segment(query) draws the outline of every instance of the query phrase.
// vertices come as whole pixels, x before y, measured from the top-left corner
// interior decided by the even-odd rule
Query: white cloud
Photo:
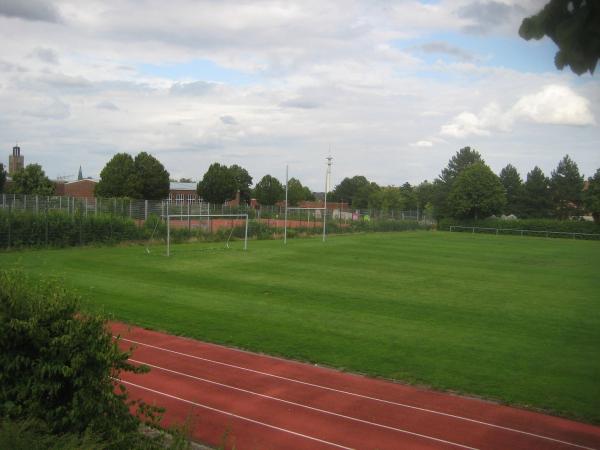
[[[596,124],[595,119],[590,109],[590,102],[567,86],[551,84],[544,87],[538,92],[521,96],[512,107],[504,111],[494,102],[490,103],[477,114],[466,111],[457,115],[448,123],[442,126],[440,132],[443,135],[459,138],[471,136],[488,136],[494,131],[508,132],[512,130],[515,122],[531,121],[539,124],[583,126]]]
[[[573,125],[579,126],[592,125],[596,123],[594,116],[590,109],[590,102],[567,86],[559,85],[548,85],[535,94],[523,96],[512,108],[511,113],[514,117],[527,119],[540,124]]]
[[[433,146],[433,142],[428,140],[420,140],[416,142],[410,144],[410,146],[415,147],[431,147]]]

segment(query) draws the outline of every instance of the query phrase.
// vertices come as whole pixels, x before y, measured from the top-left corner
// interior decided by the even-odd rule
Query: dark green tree
[[[299,180],[295,178],[288,179],[288,204],[291,206],[297,206],[301,201],[312,200],[314,199],[314,196],[308,187],[303,186]]]
[[[600,2],[596,0],[551,0],[538,14],[524,19],[519,30],[519,35],[526,40],[534,39],[538,40],[546,36],[550,37],[555,43],[559,49],[555,56],[555,66],[561,70],[566,66],[570,66],[572,71],[579,75],[588,71],[593,74],[600,54]]]
[[[435,218],[438,219],[452,215],[448,202],[448,197],[452,189],[453,183],[462,172],[471,165],[475,163],[484,163],[484,162],[479,152],[467,146],[459,150],[449,161],[447,167],[443,169],[439,177],[434,181],[433,198],[433,206]]]
[[[406,182],[399,189],[401,194],[403,198],[402,205],[399,209],[408,210],[416,210],[417,208],[418,201],[415,189],[410,183]]]
[[[418,209],[423,210],[429,205],[433,205],[434,195],[435,195],[434,190],[435,188],[433,184],[426,180],[415,187],[415,193],[417,201],[417,205]]]
[[[91,433],[103,440],[107,448],[135,448],[142,443],[137,431],[141,421],[130,413],[129,402],[124,386],[117,382],[121,371],[140,373],[148,369],[133,366],[127,360],[129,355],[121,350],[107,327],[107,322],[99,316],[82,312],[80,308],[81,300],[72,292],[57,282],[34,279],[14,271],[0,271],[0,386],[0,417],[15,420],[37,420],[46,425],[54,434],[71,433]],[[131,402],[131,406],[140,406],[140,402]],[[154,407],[147,412],[157,412]]]
[[[525,217],[532,218],[547,218],[552,216],[553,212],[552,194],[550,188],[550,182],[541,169],[536,166],[532,171],[528,173],[523,189],[522,213]]]
[[[36,195],[47,196],[54,195],[55,190],[55,186],[48,178],[40,165],[36,164],[30,164],[15,173],[12,178],[13,181],[10,188],[12,193],[30,195]]]
[[[336,186],[333,191],[328,197],[335,201],[348,203],[349,205],[359,207],[354,204],[354,198],[360,188],[364,188],[370,184],[366,177],[357,175],[351,178],[345,177],[341,183]],[[362,195],[363,203],[364,205],[364,195]],[[366,205],[360,207],[366,207]]]
[[[159,200],[167,198],[169,195],[170,187],[169,174],[161,163],[153,156],[145,152],[141,152],[135,157],[133,167],[134,171],[130,185],[132,190],[124,195],[138,199]]]
[[[266,174],[257,184],[254,189],[254,194],[256,198],[261,205],[274,205],[285,198],[285,188],[276,178]]]
[[[587,212],[591,214],[594,219],[595,223],[600,223],[600,169],[598,169],[593,177],[588,178],[588,182],[587,187],[583,194],[584,205]]]
[[[362,209],[373,208],[372,204],[374,197],[381,188],[374,182],[370,182],[367,184],[361,185],[357,190],[353,196],[351,206],[356,209]]]
[[[507,214],[514,214],[518,216],[521,214],[521,210],[520,210],[523,198],[523,182],[516,168],[509,163],[506,167],[501,170],[499,177],[506,191],[507,202],[504,211]]]
[[[401,210],[406,209],[406,199],[401,189],[394,186],[386,186],[378,189],[374,189],[369,198],[369,207],[375,209],[384,211],[395,210]]]
[[[134,193],[135,173],[134,161],[130,154],[124,153],[118,153],[111,158],[102,170],[100,174],[100,180],[95,188],[95,195],[99,197],[104,197],[108,198],[117,197],[127,197]]]
[[[229,167],[231,175],[234,179],[236,184],[236,190],[240,190],[240,199],[242,202],[249,203],[251,196],[251,187],[253,180],[249,174],[247,170],[238,165],[233,165]]]
[[[4,192],[3,191],[7,176],[6,172],[2,163],[0,163],[0,193]]]
[[[450,193],[448,197],[448,205],[453,216],[458,218],[481,219],[489,216],[501,212],[506,202],[505,190],[500,180],[486,164],[477,162],[464,169],[458,176],[454,182]]]
[[[199,195],[205,201],[216,204],[222,204],[226,201],[234,198],[237,191],[237,183],[232,172],[227,166],[216,163],[212,163],[209,167],[202,179],[198,184],[197,190]]]
[[[584,177],[579,172],[577,164],[567,155],[558,163],[556,170],[552,171],[550,181],[550,186],[556,214],[559,219],[566,219],[572,216],[577,216],[581,214],[581,204],[584,181]]]

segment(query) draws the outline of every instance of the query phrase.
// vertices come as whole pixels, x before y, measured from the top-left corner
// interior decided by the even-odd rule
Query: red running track
[[[426,390],[192,340],[119,324],[112,324],[113,334],[121,336],[120,345],[124,348],[135,347],[130,361],[152,367],[150,373],[141,375],[124,374],[122,379],[132,396],[167,408],[163,424],[190,421],[193,439],[215,446],[220,445],[227,434],[229,444],[239,450],[252,449],[371,449],[375,450],[398,449],[600,449],[600,427],[594,426],[478,400]]]

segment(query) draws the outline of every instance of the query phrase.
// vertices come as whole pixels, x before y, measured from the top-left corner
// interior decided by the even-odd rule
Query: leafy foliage
[[[553,210],[552,197],[550,189],[550,182],[541,169],[536,166],[532,171],[527,174],[527,178],[523,186],[522,213],[523,217],[528,217],[547,218],[553,216]]]
[[[552,192],[552,196],[557,215],[560,219],[564,219],[581,214],[581,209],[582,193],[584,182],[584,178],[579,172],[577,164],[567,155],[559,162],[555,171],[552,171],[550,182],[550,187]]]
[[[249,174],[247,170],[238,165],[233,165],[229,167],[231,175],[235,181],[236,186],[236,190],[239,190],[240,194],[240,200],[245,203],[249,203],[251,196],[251,187],[253,179]]]
[[[448,199],[449,207],[452,212],[454,217],[465,218],[483,218],[500,212],[506,203],[506,197],[504,188],[501,183],[499,178],[494,174],[488,166],[481,162],[477,162],[464,169],[458,176],[454,182]]]
[[[561,70],[566,66],[570,66],[572,71],[579,75],[588,71],[593,74],[600,56],[600,3],[596,0],[550,0],[546,6],[537,14],[523,20],[519,30],[519,35],[526,40],[534,39],[538,40],[546,36],[550,37],[560,49],[555,56],[555,66]]]
[[[235,178],[233,173],[227,166],[216,163],[212,163],[209,167],[202,179],[198,184],[198,194],[206,201],[211,203],[220,204],[235,197],[236,191],[238,188],[238,183]]]
[[[255,196],[259,203],[263,205],[273,205],[279,201],[283,200],[285,195],[285,190],[283,185],[276,178],[266,174],[256,185],[254,191]]]
[[[449,196],[454,182],[460,174],[468,167],[475,163],[482,163],[484,162],[479,152],[467,146],[459,150],[449,161],[447,167],[443,169],[439,177],[434,181],[433,198],[434,213],[436,218],[446,217],[452,214],[449,204]]]
[[[343,201],[357,208],[366,208],[368,205],[368,194],[370,190],[372,190],[371,184],[366,177],[357,175],[350,178],[347,177],[343,179],[341,183],[336,186],[331,194],[331,198],[336,201]],[[362,187],[363,191],[359,195],[361,198],[361,205],[354,205],[355,198]],[[367,194],[365,200],[365,193]]]
[[[0,271],[0,386],[0,416],[16,420],[35,419],[46,425],[52,433],[91,433],[112,444],[108,448],[131,448],[133,439],[139,439],[137,431],[141,419],[152,417],[159,411],[141,403],[128,400],[125,388],[115,380],[122,371],[141,373],[147,370],[142,367],[136,367],[127,362],[128,353],[121,351],[106,326],[105,320],[97,316],[80,312],[80,298],[55,281],[33,280],[17,271]],[[135,408],[139,416],[130,415],[130,407]]]
[[[169,174],[161,163],[153,156],[145,152],[141,152],[134,158],[131,186],[132,190],[124,196],[126,196],[138,199],[160,200],[168,197],[170,189]]]
[[[128,153],[118,153],[112,157],[102,170],[100,174],[100,180],[95,188],[95,195],[99,197],[104,197],[108,198],[115,197],[128,197],[133,191],[132,183],[135,181],[132,178],[135,171],[133,158]]]
[[[505,189],[507,202],[503,212],[510,214],[520,215],[521,205],[523,198],[523,182],[516,168],[513,165],[509,164],[501,170],[499,177],[501,182]]]
[[[55,190],[53,183],[48,178],[40,165],[36,164],[30,164],[15,173],[12,177],[13,181],[10,188],[12,193],[20,194],[48,196],[53,195]]]
[[[598,169],[593,177],[588,178],[588,185],[586,190],[584,191],[583,196],[584,204],[587,211],[592,214],[594,220],[597,224],[600,223],[600,169]]]
[[[95,189],[96,196],[109,198],[114,197],[125,197],[155,200],[166,198],[169,193],[169,174],[161,163],[153,156],[145,152],[141,152],[134,159],[128,153],[118,153],[107,163],[101,172],[100,180]]]
[[[0,193],[2,193],[6,180],[7,176],[6,172],[2,163],[0,163]]]
[[[314,196],[309,188],[303,185],[299,180],[295,178],[288,179],[288,204],[292,206],[297,206],[301,201],[312,200],[314,199]]]
[[[104,214],[96,216],[70,215],[64,212],[56,211],[50,211],[46,214],[36,214],[32,212],[18,212],[3,210],[0,214],[0,248],[39,247],[44,246],[59,247],[101,243],[105,244],[144,238],[150,231],[138,228],[131,219]]]
[[[596,223],[584,221],[569,221],[554,219],[528,219],[506,220],[489,218],[480,220],[459,220],[451,218],[440,220],[439,230],[448,230],[451,225],[474,227],[491,228],[518,230],[527,230],[543,232],[550,231],[554,232],[575,233],[600,234],[600,226]],[[546,237],[546,234],[533,234],[527,234],[533,236]],[[573,238],[570,236],[564,236],[556,235],[555,237],[560,237]],[[520,234],[519,231],[514,234]]]

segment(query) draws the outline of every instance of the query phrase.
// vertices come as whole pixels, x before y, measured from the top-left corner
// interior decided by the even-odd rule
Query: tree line
[[[515,167],[510,163],[496,175],[485,162],[480,153],[469,147],[464,147],[455,154],[433,182],[425,181],[416,186],[406,183],[400,186],[381,186],[361,175],[344,178],[328,195],[328,200],[346,203],[353,209],[400,210],[423,210],[435,218],[479,219],[501,214],[512,215],[522,218],[548,218],[565,219],[589,213],[600,222],[600,168],[585,183],[576,163],[567,155],[562,158],[549,177],[536,165],[523,180]],[[123,152],[113,156],[100,173],[100,180],[96,186],[96,195],[100,197],[126,197],[138,199],[163,199],[169,197],[170,175],[159,160],[144,151],[134,157]],[[213,162],[196,185],[199,196],[208,202],[218,204],[234,199],[239,191],[240,202],[247,203],[254,197],[261,205],[273,205],[285,199],[285,186],[273,175],[264,175],[253,188],[253,178],[246,169],[238,165],[228,166]],[[24,194],[53,195],[55,187],[38,164],[30,164],[13,176],[10,192]],[[288,203],[294,207],[302,201],[315,199],[314,194],[295,177],[288,181]],[[2,192],[6,178],[6,172],[0,163],[0,192]],[[191,179],[180,179],[189,183]]]

